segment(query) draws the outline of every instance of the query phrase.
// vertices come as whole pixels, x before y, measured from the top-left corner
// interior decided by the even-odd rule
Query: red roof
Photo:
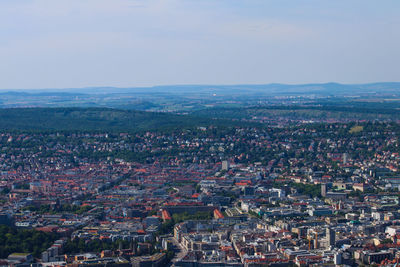
[[[164,220],[171,220],[171,217],[168,211],[166,210],[162,210],[162,216]]]
[[[221,213],[222,212],[217,209],[215,209],[214,212],[214,216],[219,219],[223,219],[224,217],[225,216]]]

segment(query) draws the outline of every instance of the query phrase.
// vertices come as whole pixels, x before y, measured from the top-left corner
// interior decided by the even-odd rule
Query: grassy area
[[[357,133],[363,131],[364,127],[362,126],[356,126],[358,125],[354,126],[349,130],[349,133]]]

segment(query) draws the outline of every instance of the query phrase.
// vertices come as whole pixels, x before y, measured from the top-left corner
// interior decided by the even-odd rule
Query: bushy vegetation
[[[298,183],[292,183],[289,185],[297,189],[297,191],[301,194],[308,195],[314,198],[315,197],[321,197],[321,186],[319,185],[308,184]]]
[[[165,113],[148,112],[129,110],[123,110],[104,108],[20,108],[16,109],[0,109],[0,129],[7,130],[27,130],[40,131],[47,130],[68,131],[72,130],[85,131],[129,131],[133,132],[154,129],[182,128],[187,127],[215,125],[232,125],[232,121],[217,120]]]
[[[53,207],[49,205],[40,205],[39,207],[31,205],[32,206],[27,206],[23,209],[26,210],[33,211],[37,212],[41,214],[48,213],[52,214],[63,213],[67,213],[82,214],[88,211],[93,208],[90,206],[79,206],[75,205],[63,204],[64,205],[55,206]]]
[[[0,258],[5,258],[12,253],[18,252],[21,253],[32,253],[34,257],[40,257],[41,252],[42,252],[52,245],[55,240],[59,237],[54,233],[46,233],[38,231],[31,229],[21,229],[4,225],[0,225]]]
[[[321,197],[321,186],[319,185],[309,184],[297,183],[292,182],[288,183],[274,183],[273,186],[279,188],[286,186],[290,188],[295,188],[299,194],[307,195],[314,198],[315,197]]]
[[[376,107],[369,103],[366,103],[365,106],[358,106],[353,107],[354,103],[347,103],[352,106],[338,106],[323,104],[320,107],[318,102],[315,106],[262,106],[233,108],[210,108],[192,112],[192,115],[203,117],[243,120],[251,120],[255,117],[278,118],[276,117],[285,118],[292,120],[316,120],[331,119],[351,121],[356,120],[396,120],[400,118],[400,113],[396,106],[382,107],[383,106]]]

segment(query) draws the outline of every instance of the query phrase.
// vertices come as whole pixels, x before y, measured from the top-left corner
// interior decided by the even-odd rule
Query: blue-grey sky
[[[0,0],[0,89],[25,88],[62,88],[96,86],[111,86],[124,87],[178,84],[299,83],[324,82],[361,83],[400,80],[400,0],[395,0]]]

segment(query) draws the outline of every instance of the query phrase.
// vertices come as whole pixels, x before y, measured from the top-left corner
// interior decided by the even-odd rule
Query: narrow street
[[[179,243],[175,238],[176,237],[172,237],[168,240],[171,240],[173,244],[173,247],[175,254],[174,258],[171,261],[169,265],[170,266],[175,266],[175,263],[181,259],[185,256],[187,252]]]

